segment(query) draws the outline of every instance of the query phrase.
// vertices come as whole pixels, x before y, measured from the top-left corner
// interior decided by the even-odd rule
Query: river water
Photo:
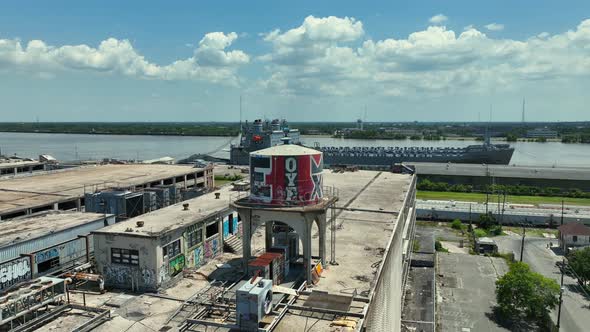
[[[219,137],[150,136],[146,135],[99,135],[18,133],[0,133],[0,144],[1,154],[10,155],[16,154],[20,156],[36,158],[40,154],[49,154],[60,160],[99,159],[105,158],[128,159],[152,159],[165,156],[169,156],[179,159],[198,153],[210,153],[214,151],[218,151],[215,155],[228,157],[229,153],[219,149],[228,148],[230,141],[237,142],[237,138]],[[541,166],[590,166],[590,144],[565,144],[557,142],[538,143],[528,142],[518,142],[510,144],[516,148],[510,164]],[[301,138],[305,144],[311,146],[316,142],[323,146],[393,146],[408,147],[413,146],[462,147],[480,142],[455,140],[437,141],[389,140],[368,140],[344,139],[325,137],[305,137]]]

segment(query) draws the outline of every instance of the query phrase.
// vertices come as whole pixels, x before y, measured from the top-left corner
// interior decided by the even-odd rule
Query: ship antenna
[[[523,98],[522,107],[522,122],[524,125],[525,121],[525,98]]]
[[[490,143],[490,134],[489,132],[490,126],[492,119],[492,104],[490,104],[490,108],[489,119],[488,123],[486,127],[484,143],[484,145],[488,146],[492,145]]]
[[[240,112],[239,116],[240,132],[242,132],[242,96],[240,93],[239,106],[239,112]]]

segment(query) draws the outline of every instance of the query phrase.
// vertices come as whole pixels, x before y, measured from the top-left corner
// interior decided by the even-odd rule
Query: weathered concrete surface
[[[136,186],[178,177],[184,178],[185,175],[204,172],[204,169],[198,169],[190,166],[170,165],[159,165],[129,164],[127,165],[107,165],[79,167],[60,171],[10,179],[0,181],[0,215],[11,213],[25,209],[52,204],[70,199],[84,197],[84,190],[91,191],[95,187],[103,188],[105,186]],[[197,181],[205,181],[204,176]]]
[[[437,295],[438,321],[442,332],[449,332],[510,331],[501,327],[489,318],[495,303],[495,281],[509,270],[505,261],[499,258],[460,254],[438,253],[437,255],[438,266],[437,275]]]

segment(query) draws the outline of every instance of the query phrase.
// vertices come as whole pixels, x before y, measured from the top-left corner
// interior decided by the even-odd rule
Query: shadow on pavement
[[[509,330],[514,332],[537,331],[550,331],[552,323],[550,319],[548,318],[544,320],[532,322],[525,319],[525,317],[508,317],[500,311],[499,307],[495,306],[492,310],[492,312],[484,313],[488,318],[498,326]]]

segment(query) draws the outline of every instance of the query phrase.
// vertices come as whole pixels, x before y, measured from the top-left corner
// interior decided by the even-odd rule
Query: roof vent
[[[187,211],[188,209],[189,211],[189,203],[184,203],[183,206],[183,210]]]
[[[215,194],[215,199],[220,199],[220,194],[222,194],[218,192],[216,193]]]
[[[125,232],[133,232],[133,229],[129,227],[125,229]]]
[[[136,224],[137,227],[143,227],[144,225],[144,221],[137,221]]]

